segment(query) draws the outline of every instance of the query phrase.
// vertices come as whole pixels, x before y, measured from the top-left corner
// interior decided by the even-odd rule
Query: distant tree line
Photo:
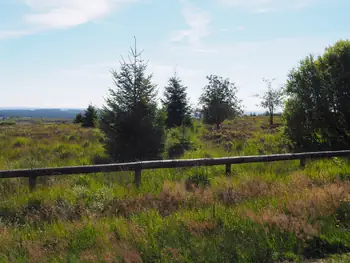
[[[146,75],[147,62],[141,59],[142,52],[138,52],[135,39],[135,47],[131,48],[127,60],[122,59],[119,71],[111,70],[112,76],[115,87],[109,89],[109,94],[101,111],[90,104],[85,112],[76,116],[75,122],[80,124],[84,127],[99,127],[105,135],[105,146],[112,160],[119,162],[160,159],[164,150],[166,130],[182,126],[190,126],[192,121],[191,115],[199,112],[204,123],[215,125],[219,130],[224,120],[236,118],[243,115],[242,101],[237,97],[237,86],[228,79],[215,75],[207,76],[208,84],[204,87],[199,100],[199,108],[194,109],[190,107],[187,92],[187,88],[176,74],[170,78],[165,88],[164,96],[161,102],[161,108],[157,104],[157,88],[152,75]],[[285,108],[282,116],[284,133],[291,141],[295,150],[327,150],[348,148],[350,141],[350,108],[348,107],[350,100],[350,41],[338,41],[335,45],[326,49],[324,54],[316,58],[310,55],[300,62],[299,66],[290,72],[286,85],[278,88],[272,88],[272,80],[263,79],[267,86],[266,91],[262,94],[254,95],[261,100],[260,106],[265,109],[271,125],[278,109]]]

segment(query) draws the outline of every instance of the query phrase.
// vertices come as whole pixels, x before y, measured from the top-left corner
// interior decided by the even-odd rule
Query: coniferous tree
[[[93,127],[91,128],[97,127],[98,121],[98,117],[97,110],[94,106],[90,104],[86,110],[85,109],[84,115],[82,119],[82,126],[85,127]]]
[[[106,138],[106,142],[105,146],[112,159],[119,162],[144,160],[155,159],[160,159],[164,149],[165,115],[162,111],[158,110],[156,102],[156,86],[152,82],[152,75],[146,76],[145,72],[148,64],[141,59],[141,53],[137,52],[135,39],[135,49],[131,48],[128,61],[122,60],[121,63],[120,73],[112,69],[112,73],[115,89],[109,89],[109,96],[106,100],[106,104],[101,111],[101,129],[104,133]]]
[[[82,124],[83,122],[83,117],[82,113],[78,113],[75,118],[74,121],[75,124]]]
[[[164,93],[165,99],[162,101],[165,109],[166,109],[167,115],[166,124],[168,128],[177,127],[182,125],[185,118],[189,113],[190,109],[187,97],[186,91],[187,87],[182,85],[180,78],[175,75],[169,79],[168,85],[165,87],[165,91]]]

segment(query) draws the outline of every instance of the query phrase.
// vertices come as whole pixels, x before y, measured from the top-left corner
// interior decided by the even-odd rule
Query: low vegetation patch
[[[233,165],[231,176],[225,176],[225,167],[190,168],[168,169],[142,172],[142,185],[138,190],[133,184],[133,173],[117,173],[39,178],[37,191],[29,193],[27,179],[10,179],[0,181],[0,262],[324,262],[345,262],[350,247],[349,202],[350,187],[349,183],[350,165],[347,159],[338,158],[329,160],[309,161],[305,169],[301,169],[297,161],[261,164]],[[103,137],[99,130],[92,128],[83,128],[75,124],[50,125],[42,124],[16,128],[0,127],[5,137],[0,137],[0,161],[1,169],[90,164],[111,162],[103,147]],[[182,127],[168,130],[166,148],[177,143],[183,136],[195,147],[189,147],[179,154],[179,158],[217,157],[237,154],[237,148],[241,154],[273,153],[286,151],[280,131],[265,134],[261,126],[270,120],[264,117],[246,117],[231,123],[224,123],[222,130],[212,131],[210,126],[202,126],[195,121],[192,128],[186,128],[184,136]],[[234,134],[244,134],[241,129],[247,129],[247,138],[237,139]],[[231,142],[232,152],[225,149],[227,142]],[[213,144],[216,135],[221,140],[219,144]],[[280,120],[275,116],[275,123]]]

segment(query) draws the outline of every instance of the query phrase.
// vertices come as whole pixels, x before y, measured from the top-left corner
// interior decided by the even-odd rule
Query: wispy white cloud
[[[201,9],[187,2],[184,2],[184,7],[182,11],[182,14],[189,28],[173,32],[171,39],[172,42],[178,42],[186,38],[190,44],[195,46],[199,46],[201,44],[201,40],[206,37],[211,35],[211,28],[210,28],[212,20],[211,16],[208,12]]]
[[[245,31],[246,29],[246,27],[242,25],[238,26],[234,29],[237,31]]]
[[[25,20],[32,25],[45,28],[64,28],[79,25],[102,18],[108,15],[123,4],[134,2],[138,0],[59,0],[25,0],[24,3],[31,9],[31,13],[25,16]]]
[[[0,31],[0,39],[16,38],[19,37],[32,34],[35,31],[29,30],[8,30],[4,31]]]
[[[206,49],[202,48],[204,49],[199,48],[195,48],[191,50],[194,50],[192,51],[203,53],[218,53],[219,51],[215,49],[211,49],[205,48]]]
[[[323,0],[215,0],[225,4],[245,10],[257,13],[264,13],[273,11],[277,11],[289,9],[296,9],[306,7],[314,3],[322,1]]]
[[[114,11],[121,7],[122,5],[139,1],[140,0],[20,0],[30,10],[21,18],[24,22],[23,27],[25,29],[15,30],[11,30],[0,31],[0,39],[18,37],[39,32],[43,30],[68,28],[84,24],[90,22],[95,22],[109,15]]]

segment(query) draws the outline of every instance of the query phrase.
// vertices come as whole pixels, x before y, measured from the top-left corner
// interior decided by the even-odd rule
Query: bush
[[[97,242],[98,233],[94,227],[90,225],[86,225],[88,226],[85,226],[81,229],[79,229],[73,234],[72,239],[69,244],[69,250],[73,253],[78,253],[84,251],[84,250],[93,248],[97,245],[96,240]]]
[[[105,164],[111,163],[111,160],[109,156],[101,155],[95,155],[92,159],[92,163],[96,165]]]
[[[189,177],[186,181],[186,189],[190,190],[193,186],[198,187],[206,187],[210,186],[210,179],[207,174],[198,173]]]
[[[346,227],[350,227],[350,200],[342,200],[338,209],[337,210],[337,220],[341,223],[345,225]]]
[[[13,145],[13,147],[23,147],[27,144],[29,140],[27,138],[23,137],[17,137],[14,142]]]
[[[0,126],[11,126],[16,125],[16,122],[14,121],[1,121],[0,124]]]
[[[168,151],[168,157],[172,159],[175,158],[181,157],[185,152],[193,148],[193,144],[188,140],[185,139],[180,142],[174,144],[169,147],[167,153]]]
[[[83,122],[83,115],[80,113],[78,113],[75,118],[74,121],[75,124],[82,124]]]
[[[299,67],[291,71],[286,86],[286,90],[289,97],[285,109],[283,117],[286,125],[285,132],[292,141],[296,150],[312,151],[319,150],[337,150],[348,149],[350,145],[350,112],[349,108],[350,98],[348,94],[348,84],[350,80],[350,41],[339,41],[333,46],[326,49],[323,55],[316,58],[311,55],[301,61]]]
[[[98,123],[98,117],[97,110],[93,105],[89,105],[84,114],[82,118],[82,127],[86,127],[87,128],[89,127],[93,128],[97,127]]]

